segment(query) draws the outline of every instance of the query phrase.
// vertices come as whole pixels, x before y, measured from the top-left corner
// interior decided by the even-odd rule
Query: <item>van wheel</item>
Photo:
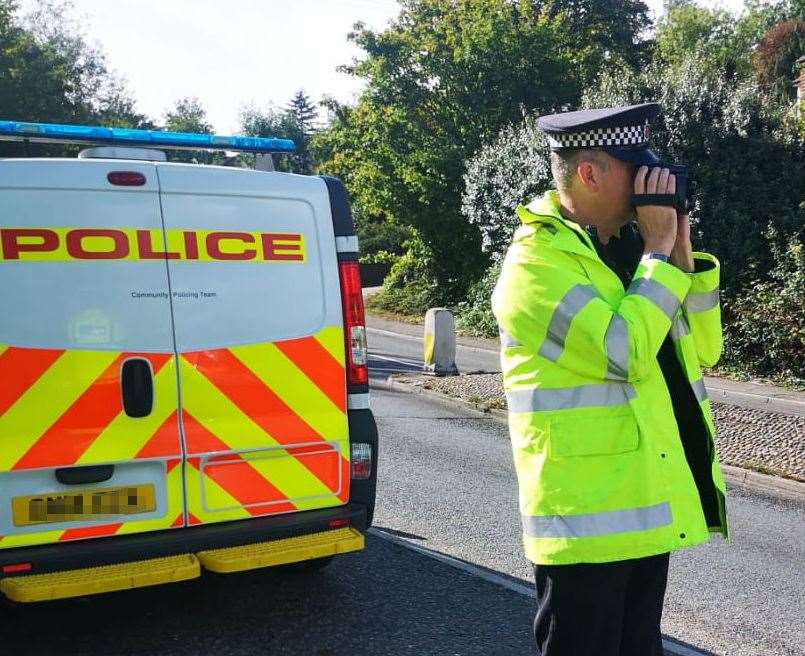
[[[310,574],[324,569],[331,563],[335,556],[327,556],[325,557],[302,561],[281,566],[281,570],[290,574],[297,574],[301,575]]]

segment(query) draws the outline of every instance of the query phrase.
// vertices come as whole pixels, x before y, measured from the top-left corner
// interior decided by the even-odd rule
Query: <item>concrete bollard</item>
[[[425,315],[424,334],[424,341],[423,372],[437,376],[458,375],[458,371],[455,361],[456,350],[455,327],[452,313],[447,308],[430,308]]]

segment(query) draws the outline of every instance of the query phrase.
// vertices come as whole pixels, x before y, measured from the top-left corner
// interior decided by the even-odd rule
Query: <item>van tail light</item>
[[[145,177],[141,172],[127,171],[114,171],[107,174],[107,179],[111,184],[121,186],[143,186],[147,182]]]
[[[372,469],[372,448],[370,444],[362,443],[355,443],[351,445],[351,478],[354,480],[361,480],[370,478]]]
[[[344,323],[346,355],[346,376],[348,385],[368,385],[368,352],[366,339],[365,316],[358,261],[344,261],[339,263],[339,273],[340,277]]]
[[[32,564],[29,562],[23,562],[25,563],[8,564],[3,566],[2,570],[4,574],[16,573],[26,571],[30,571],[32,568]]]

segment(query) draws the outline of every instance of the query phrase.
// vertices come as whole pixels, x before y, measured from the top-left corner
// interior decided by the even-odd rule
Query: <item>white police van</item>
[[[357,259],[358,245],[344,187],[337,179],[247,169],[166,162],[164,148],[215,149],[253,153],[264,166],[272,153],[294,149],[286,140],[0,121],[0,139],[83,144],[78,159],[30,158],[0,160],[0,496],[0,591],[14,601],[40,601],[196,578],[203,569],[222,573],[302,561],[318,567],[335,554],[360,550],[374,511],[378,433],[369,405],[365,324]]]

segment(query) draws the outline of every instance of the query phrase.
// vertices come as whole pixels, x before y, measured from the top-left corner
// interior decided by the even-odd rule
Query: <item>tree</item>
[[[300,89],[290,101],[286,109],[289,114],[293,116],[302,133],[309,139],[315,131],[314,122],[318,116],[318,112],[313,104],[311,104],[309,97]]]
[[[731,47],[731,42],[734,35],[734,21],[732,16],[724,10],[704,8],[688,0],[675,2],[667,7],[657,26],[655,40],[655,54],[662,62],[675,66],[681,64],[693,53],[706,51],[709,57],[723,66],[737,56],[745,56],[744,53],[736,53]]]
[[[775,258],[764,232],[772,224],[780,249],[805,223],[805,145],[785,119],[787,103],[772,105],[765,100],[754,81],[731,83],[706,63],[694,58],[674,71],[658,63],[638,74],[628,71],[604,77],[599,88],[585,95],[584,106],[613,106],[660,100],[663,110],[652,126],[652,148],[673,160],[689,164],[698,188],[691,217],[698,241],[721,260],[722,285],[728,297],[753,284],[773,267]],[[482,149],[468,162],[466,188],[462,205],[466,218],[479,226],[493,259],[498,259],[518,224],[512,208],[552,185],[544,140],[530,118],[518,126],[504,129],[497,139]]]
[[[478,230],[461,219],[459,207],[464,160],[503,125],[522,116],[523,108],[560,106],[577,96],[569,61],[557,53],[551,27],[532,3],[501,0],[403,0],[400,17],[384,32],[375,32],[358,23],[350,38],[365,52],[363,59],[341,69],[366,80],[367,86],[355,108],[338,107],[329,130],[317,137],[316,150],[332,153],[322,168],[345,179],[359,214],[409,225],[417,230],[433,255],[432,267],[440,284],[455,296],[485,267]]]
[[[462,199],[462,211],[468,222],[477,225],[482,235],[484,252],[488,254],[492,261],[498,263],[502,261],[515,229],[521,223],[515,212],[517,205],[527,202],[553,186],[548,147],[545,137],[538,127],[536,115],[530,115],[521,123],[504,127],[495,139],[486,144],[468,161],[464,178],[465,190]]]
[[[274,158],[276,170],[307,175],[312,174],[314,167],[314,162],[309,149],[309,140],[295,114],[289,110],[279,111],[272,107],[262,111],[252,107],[241,110],[241,129],[243,133],[254,136],[292,139],[297,147],[293,154],[275,154]]]
[[[106,82],[99,96],[94,120],[100,124],[112,127],[124,127],[140,129],[156,129],[156,124],[145,115],[137,110],[135,101],[131,97],[123,84],[119,80],[111,79]]]
[[[414,228],[434,258],[430,266],[445,296],[458,299],[487,266],[478,228],[462,219],[460,205],[465,161],[505,125],[521,120],[530,111],[548,112],[577,102],[584,87],[608,60],[635,61],[640,32],[648,23],[645,4],[636,0],[614,3],[603,0],[403,0],[400,16],[383,32],[375,32],[358,23],[350,37],[364,52],[363,58],[341,69],[365,80],[366,88],[355,108],[329,106],[335,116],[328,130],[316,138],[314,148],[328,154],[322,170],[344,177],[359,216],[404,224]]]
[[[803,0],[776,0],[772,2],[764,2],[760,0],[747,0],[742,14],[737,18],[725,10],[701,7],[692,0],[674,0],[666,4],[666,11],[658,23],[656,32],[654,53],[657,59],[673,67],[679,66],[695,55],[703,62],[708,62],[729,78],[746,79],[751,77],[756,67],[753,63],[753,54],[770,28],[778,23],[791,19],[796,10],[794,3]]]
[[[165,113],[164,129],[171,132],[185,132],[209,134],[213,133],[212,125],[207,122],[206,111],[197,97],[186,97],[177,101],[174,108]],[[212,152],[198,151],[169,150],[167,154],[171,161],[191,162],[210,164],[215,160]]]
[[[88,45],[67,11],[69,5],[57,2],[41,2],[34,14],[21,18],[17,3],[12,0],[0,0],[0,117],[40,122],[75,123],[98,123],[143,128],[146,118],[137,112],[133,101],[122,83],[109,73],[103,54]],[[30,150],[37,153],[58,155],[76,151],[73,147],[34,144]],[[0,156],[18,156],[29,152],[25,145],[4,141],[0,146]]]
[[[796,74],[794,67],[795,63],[805,52],[805,20],[791,20],[781,22],[771,28],[762,39],[754,55],[753,60],[757,77],[761,85],[770,92],[782,97],[792,100],[796,97],[796,92],[792,82]]]
[[[651,25],[647,5],[641,0],[622,0],[615,2],[611,0],[546,0],[541,3],[541,11],[553,27],[573,65],[583,88],[594,85],[600,73],[609,67],[624,65],[635,69],[648,63],[651,42],[643,37]]]
[[[805,251],[801,235],[795,235],[787,240],[780,240],[772,228],[767,234],[775,262],[767,276],[760,280],[749,290],[732,301],[727,316],[731,319],[725,326],[725,347],[724,359],[760,375],[781,376],[789,382],[801,386],[805,383],[805,270]]]
[[[177,101],[173,109],[166,112],[164,125],[166,130],[176,132],[187,132],[211,134],[213,133],[212,125],[207,122],[206,111],[201,104],[199,99],[195,97],[186,97]]]

